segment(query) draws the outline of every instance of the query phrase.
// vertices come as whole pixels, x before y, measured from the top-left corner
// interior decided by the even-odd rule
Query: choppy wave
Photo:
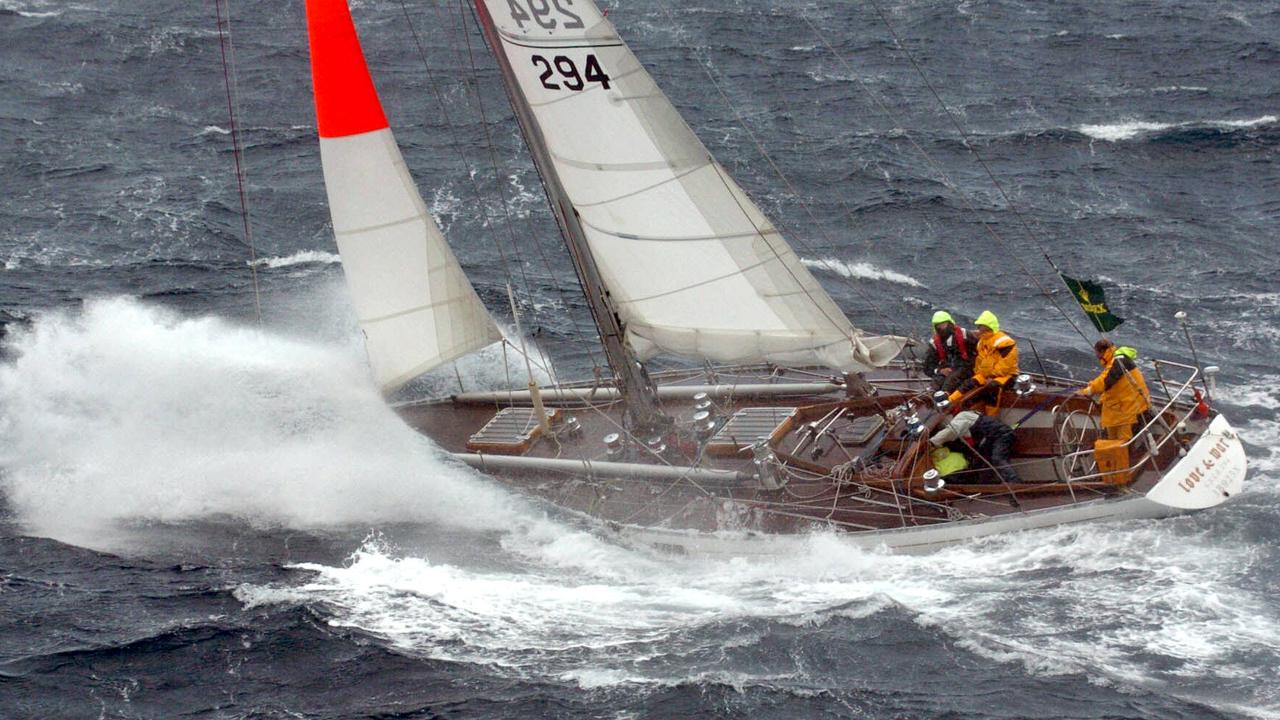
[[[1113,142],[1132,139],[1142,135],[1182,129],[1197,129],[1202,128],[1228,130],[1253,128],[1277,123],[1278,117],[1274,115],[1266,115],[1257,118],[1242,120],[1190,121],[1178,123],[1164,123],[1133,120],[1128,120],[1115,123],[1081,125],[1076,128],[1079,132],[1091,138]]]
[[[12,2],[12,0],[0,3],[0,14],[11,14],[22,17],[35,18],[57,17],[63,14],[63,9],[50,9],[47,2]]]
[[[341,263],[340,255],[323,251],[305,250],[283,257],[258,258],[254,264],[260,267],[267,267],[272,269],[305,264],[332,264]]]
[[[922,288],[927,287],[918,280],[905,274],[893,270],[878,267],[868,262],[853,262],[843,261],[835,258],[809,259],[805,258],[801,261],[807,267],[824,270],[852,279],[881,280],[914,287]]]

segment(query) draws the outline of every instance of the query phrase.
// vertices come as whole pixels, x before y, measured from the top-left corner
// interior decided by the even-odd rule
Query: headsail
[[[306,6],[322,163],[330,210],[343,267],[377,383],[388,392],[423,372],[502,338],[430,215],[407,169],[378,100],[345,0],[307,0]]]
[[[885,364],[901,350],[900,338],[869,336],[854,328],[768,219],[710,154],[600,12],[587,0],[475,0],[505,72],[518,113],[532,117],[530,146],[545,148],[552,186],[562,193],[561,221],[580,226],[634,351],[643,359],[663,352],[718,361],[743,362],[816,363],[851,371]]]

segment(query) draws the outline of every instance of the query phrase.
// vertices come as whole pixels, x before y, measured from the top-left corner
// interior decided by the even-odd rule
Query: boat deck
[[[1064,421],[1080,423],[1090,412],[1089,400],[1072,396],[1043,408],[1045,400],[1064,387],[1044,383],[1041,392],[1001,398],[1000,415],[1009,425],[1020,420],[1011,461],[1025,482],[1003,484],[990,468],[977,467],[948,476],[945,489],[927,493],[921,476],[932,467],[927,438],[946,418],[922,400],[924,384],[905,369],[882,371],[868,378],[877,391],[870,397],[849,397],[846,388],[833,378],[768,369],[709,377],[698,373],[662,378],[662,406],[674,422],[670,431],[645,438],[628,438],[616,395],[587,387],[543,394],[554,432],[541,434],[526,392],[398,406],[405,421],[452,453],[468,456],[475,464],[497,457],[571,461],[554,467],[484,468],[500,480],[524,493],[610,523],[695,531],[749,530],[770,533],[793,533],[828,526],[851,531],[905,528],[1072,505],[1091,500],[1146,492],[1176,458],[1178,446],[1166,442],[1127,483],[1097,477],[1070,482],[1063,458],[1075,449],[1091,447],[1096,434],[1086,421],[1069,432],[1071,443],[1063,443]],[[631,476],[608,469],[638,465],[705,470],[694,477],[675,472],[661,477]],[[766,476],[763,480],[756,455],[759,443],[767,443]],[[912,434],[906,417],[915,415],[925,430]],[[611,450],[605,438],[615,433],[622,444]]]

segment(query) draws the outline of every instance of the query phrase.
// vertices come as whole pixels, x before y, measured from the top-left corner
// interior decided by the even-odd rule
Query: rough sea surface
[[[1041,250],[1070,274],[1104,280],[1125,323],[1116,336],[1149,357],[1192,360],[1174,313],[1184,309],[1200,360],[1223,367],[1216,403],[1243,432],[1252,464],[1246,492],[1221,509],[1171,520],[1100,523],[995,537],[918,558],[854,551],[832,536],[814,536],[803,555],[771,561],[676,560],[613,546],[576,524],[450,462],[393,416],[368,380],[328,221],[309,88],[302,1],[232,1],[234,62],[263,316],[257,325],[249,247],[242,231],[214,1],[174,0],[0,0],[0,557],[0,718],[1100,718],[1280,718],[1280,80],[1280,3],[1273,0],[1148,0],[1135,2],[643,0],[609,2],[611,18],[709,147],[772,216],[859,326],[921,334],[935,305],[969,318],[989,307],[1055,371],[1089,375],[1087,345],[1041,292],[1067,303]],[[502,319],[508,270],[530,332],[567,376],[590,371],[586,313],[487,51],[467,16],[450,0],[354,0],[354,13],[388,114],[423,194],[491,310]],[[506,381],[501,351],[467,359],[458,369],[471,385]]]

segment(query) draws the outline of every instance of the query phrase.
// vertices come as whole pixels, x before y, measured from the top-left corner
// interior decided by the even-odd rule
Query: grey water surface
[[[859,327],[922,335],[935,306],[969,319],[988,307],[1055,372],[1090,375],[1088,344],[1065,318],[1084,326],[1044,255],[1070,274],[1102,281],[1125,323],[1115,335],[1148,357],[1193,360],[1173,312],[1185,309],[1200,360],[1223,367],[1216,403],[1242,432],[1252,461],[1246,492],[1219,510],[1169,520],[1104,523],[997,537],[918,558],[860,552],[817,534],[799,556],[769,560],[671,559],[610,545],[576,523],[441,459],[432,444],[403,427],[369,383],[328,220],[311,102],[303,2],[231,1],[237,127],[243,135],[253,249],[243,232],[215,2],[0,0],[0,718],[847,718],[1280,718],[1280,167],[1280,2],[1269,0],[1132,2],[639,0],[607,3],[612,21],[710,149],[776,222]],[[464,3],[355,0],[353,12],[389,118],[424,197],[490,310],[508,324],[507,279],[516,287],[524,326],[567,376],[591,372],[590,320],[489,56]],[[491,350],[417,386],[505,383],[504,354]],[[263,319],[256,320],[252,252]]]

